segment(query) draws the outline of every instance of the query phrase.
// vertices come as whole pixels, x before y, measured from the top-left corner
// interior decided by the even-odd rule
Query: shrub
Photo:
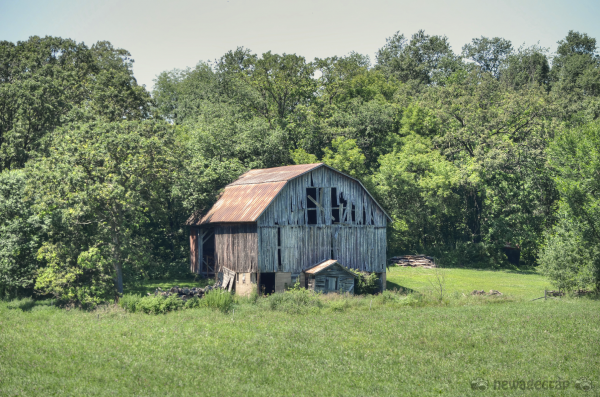
[[[185,302],[184,307],[186,309],[198,308],[203,306],[203,300],[197,297],[193,297]]]
[[[271,310],[283,311],[292,314],[304,314],[314,310],[318,310],[322,307],[322,303],[319,298],[317,293],[304,289],[297,290],[291,290],[280,293],[273,294],[267,297],[267,301],[268,305]]]
[[[598,285],[598,272],[597,264],[600,260],[597,247],[587,241],[585,234],[585,227],[563,216],[550,232],[546,233],[544,245],[540,253],[540,271],[549,278],[558,289],[564,291],[592,288]]]
[[[118,305],[124,309],[129,312],[135,312],[138,302],[143,298],[139,295],[135,294],[124,294],[119,300]]]
[[[39,294],[50,294],[54,296],[59,304],[72,304],[87,308],[92,308],[113,298],[115,293],[113,269],[108,260],[106,253],[99,249],[94,247],[79,253],[76,263],[70,259],[71,249],[65,245],[47,243],[42,246],[38,253],[38,259],[47,261],[47,266],[41,270],[36,281],[35,286]]]
[[[138,312],[149,314],[164,314],[173,311],[178,310],[184,306],[184,302],[176,296],[172,295],[167,297],[159,296],[150,296],[142,297],[138,295],[126,294],[119,301],[119,306],[131,313]]]
[[[203,299],[205,303],[206,307],[217,309],[223,312],[228,312],[233,304],[233,296],[227,291],[213,289],[206,293]]]
[[[355,285],[355,294],[361,295],[368,294],[374,294],[379,292],[380,288],[379,283],[379,279],[376,273],[365,273],[357,271],[350,269],[351,272],[355,274],[356,278]]]
[[[228,291],[212,290],[205,294],[205,298],[194,297],[185,301],[181,299],[176,295],[171,295],[167,297],[159,295],[157,296],[147,296],[143,297],[135,294],[124,294],[119,301],[119,306],[131,313],[138,312],[149,314],[163,314],[182,309],[189,309],[203,307],[208,307],[220,310],[226,312],[230,310],[233,303],[233,297]]]

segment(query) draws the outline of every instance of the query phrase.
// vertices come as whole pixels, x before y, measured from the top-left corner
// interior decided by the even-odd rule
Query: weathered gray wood
[[[223,268],[228,268],[235,272],[249,273],[258,271],[258,241],[257,228],[255,224],[220,224],[215,227],[215,260],[217,271],[222,271]]]
[[[353,293],[355,280],[354,276],[338,264],[334,264],[328,268],[316,274],[312,283],[309,283],[309,288],[315,290],[316,292],[329,293],[333,292],[342,293]],[[332,284],[337,284],[336,288],[331,288]]]
[[[385,272],[386,256],[386,233],[387,219],[384,213],[359,183],[335,171],[322,167],[290,180],[259,218],[253,229],[247,224],[230,225],[222,224],[215,228],[215,259],[218,269],[225,266],[237,272],[278,272],[278,248],[281,252],[281,271],[295,274],[307,269],[324,260],[332,258],[339,260],[345,267],[368,272]],[[317,218],[317,225],[308,225],[307,202],[315,203]],[[306,187],[316,188],[316,197],[307,197]],[[338,204],[334,204],[331,198],[332,188],[336,188]],[[339,209],[339,219],[334,219],[331,211],[334,206]],[[281,244],[277,242],[278,228],[281,234]],[[355,219],[351,220],[354,207]]]

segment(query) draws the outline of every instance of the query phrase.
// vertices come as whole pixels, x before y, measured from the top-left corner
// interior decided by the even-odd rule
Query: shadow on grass
[[[164,290],[169,289],[174,286],[183,287],[195,287],[204,288],[206,285],[214,283],[214,279],[199,279],[195,281],[189,277],[185,279],[169,279],[151,280],[147,280],[134,284],[125,285],[124,293],[128,293],[145,295],[148,293],[152,293],[159,287]]]
[[[397,291],[399,292],[408,294],[415,293],[416,291],[410,288],[402,286],[396,283],[390,281],[386,281],[386,290],[393,291]]]
[[[29,297],[25,297],[27,298],[17,299],[13,300],[6,305],[9,310],[14,310],[19,309],[24,312],[30,311],[36,307],[49,307],[53,305],[54,301],[52,300],[35,300]]]
[[[523,269],[515,268],[508,268],[510,267],[502,268],[482,268],[478,267],[456,266],[440,266],[439,269],[455,269],[462,270],[483,271],[500,272],[516,274],[527,275],[539,275],[538,271],[534,268],[521,268]],[[401,266],[396,266],[397,268],[401,268]],[[416,268],[421,268],[420,266]]]
[[[527,269],[505,269],[503,270],[507,273],[519,274],[528,275],[538,275],[541,273],[538,273],[536,269],[529,268]]]

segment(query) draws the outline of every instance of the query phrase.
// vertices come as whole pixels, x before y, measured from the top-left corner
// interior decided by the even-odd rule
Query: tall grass
[[[194,297],[185,301],[174,295],[166,297],[160,295],[143,297],[136,294],[124,294],[119,301],[119,306],[127,311],[131,313],[139,312],[149,314],[165,314],[169,312],[178,310],[205,307],[216,309],[225,312],[229,311],[233,303],[233,299],[232,294],[227,291],[215,290],[211,290],[201,298]]]
[[[290,294],[232,303],[236,316],[206,307],[174,311],[157,317],[127,312],[117,305],[103,306],[92,312],[37,307],[23,311],[18,303],[0,303],[0,395],[218,395],[270,396],[275,395],[338,395],[351,396],[400,395],[405,396],[545,395],[536,390],[492,390],[495,380],[576,380],[583,376],[596,382],[600,374],[600,302],[588,298],[530,301],[510,301],[489,297],[449,296],[447,302],[440,302],[435,295],[387,293],[374,296],[310,295],[307,300]],[[289,314],[286,305],[317,307],[315,296],[322,306],[301,315]],[[471,390],[471,381],[479,378],[486,380],[490,388],[485,392]],[[549,390],[547,395],[584,395],[572,387],[563,392]]]
[[[206,307],[216,309],[222,312],[228,312],[231,308],[233,304],[233,298],[232,294],[226,291],[215,289],[207,292],[202,300]]]

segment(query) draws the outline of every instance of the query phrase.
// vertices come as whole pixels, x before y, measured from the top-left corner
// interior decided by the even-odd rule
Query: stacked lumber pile
[[[390,260],[392,263],[398,266],[421,267],[428,268],[432,268],[436,267],[433,257],[422,255],[407,255],[403,256],[399,256],[393,257]]]

